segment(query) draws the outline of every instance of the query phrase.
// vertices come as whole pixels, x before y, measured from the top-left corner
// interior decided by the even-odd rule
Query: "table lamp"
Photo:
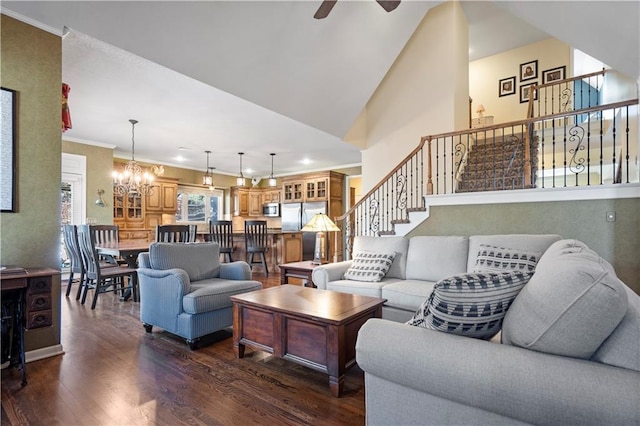
[[[316,232],[315,246],[313,263],[318,264],[327,263],[326,240],[325,232],[331,232],[340,231],[340,229],[327,215],[320,213],[314,215],[312,219],[300,230],[304,232]]]

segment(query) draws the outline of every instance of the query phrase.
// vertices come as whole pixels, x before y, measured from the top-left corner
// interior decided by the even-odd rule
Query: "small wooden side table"
[[[303,280],[303,286],[315,288],[315,286],[312,280],[312,272],[319,264],[309,261],[288,263],[279,265],[281,273],[281,285],[288,284],[289,282],[289,278],[297,278]]]

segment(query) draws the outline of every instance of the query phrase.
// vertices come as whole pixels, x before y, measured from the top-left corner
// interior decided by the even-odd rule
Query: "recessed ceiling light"
[[[180,151],[190,151],[190,149],[185,147],[182,147],[182,146],[177,149]]]
[[[308,158],[304,158],[301,162],[302,164],[307,165],[311,164],[313,162]]]
[[[180,162],[184,162],[185,160],[186,159],[182,156],[180,155],[176,157],[176,161]]]

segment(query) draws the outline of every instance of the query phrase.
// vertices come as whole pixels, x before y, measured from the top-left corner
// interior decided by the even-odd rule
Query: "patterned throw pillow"
[[[377,282],[381,281],[388,271],[395,257],[395,252],[387,253],[380,253],[363,251],[354,254],[352,263],[348,270],[344,273],[344,279],[369,282]]]
[[[539,259],[542,255],[542,252],[533,250],[526,250],[507,248],[481,244],[479,250],[473,272],[495,272],[512,271],[533,272]]]
[[[505,271],[496,273],[468,273],[451,276],[437,282],[431,295],[420,307],[407,324],[464,336],[485,339],[489,339],[500,331],[503,319],[509,307],[520,291],[533,275],[533,272]]]

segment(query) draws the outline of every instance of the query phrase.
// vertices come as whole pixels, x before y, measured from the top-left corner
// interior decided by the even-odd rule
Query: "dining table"
[[[98,254],[109,255],[122,258],[127,262],[128,267],[133,268],[137,268],[137,258],[140,253],[149,251],[150,242],[137,240],[126,240],[124,241],[114,242],[96,243],[96,250]]]
[[[124,240],[126,241],[113,242],[97,243],[95,247],[98,254],[110,255],[115,257],[119,257],[125,260],[129,268],[136,269],[138,265],[137,260],[139,254],[145,252],[149,251],[150,242],[138,240]],[[131,290],[129,289],[121,296],[121,300],[127,301],[131,296]]]

